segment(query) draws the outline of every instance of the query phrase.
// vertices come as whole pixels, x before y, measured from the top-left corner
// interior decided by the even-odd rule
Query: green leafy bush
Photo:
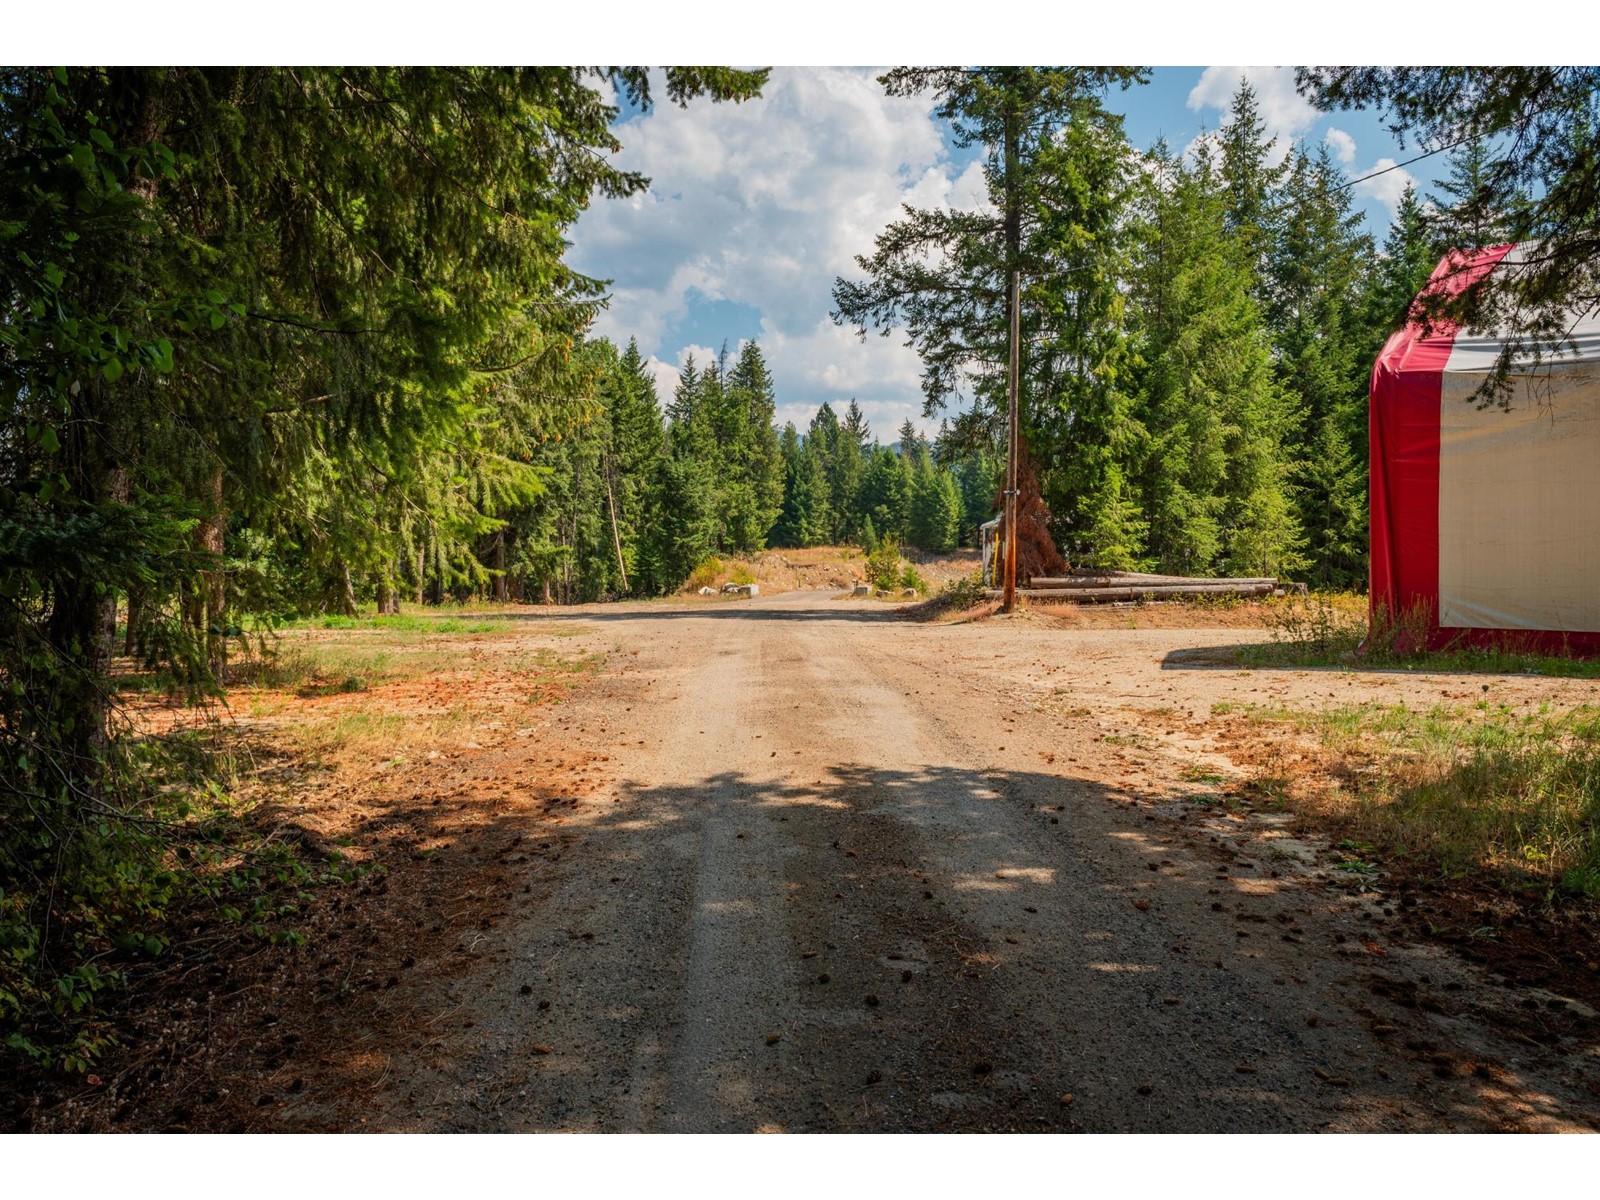
[[[894,590],[903,576],[902,558],[897,544],[891,539],[885,538],[868,554],[865,567],[867,579],[879,590]]]
[[[683,586],[685,590],[696,592],[702,587],[716,587],[724,574],[725,568],[721,559],[713,555],[702,560],[689,575]]]
[[[938,596],[942,608],[947,609],[962,610],[972,608],[986,601],[986,588],[978,571],[962,578],[948,583]]]

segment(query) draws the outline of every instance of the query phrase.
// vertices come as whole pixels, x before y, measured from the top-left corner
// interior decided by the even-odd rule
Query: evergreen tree
[[[1473,286],[1433,298],[1428,305],[1430,317],[1451,319],[1467,327],[1504,330],[1504,348],[1493,371],[1486,373],[1481,393],[1506,401],[1512,366],[1528,371],[1562,348],[1573,311],[1591,311],[1600,300],[1600,256],[1595,253],[1594,230],[1600,227],[1600,133],[1595,100],[1600,69],[1593,66],[1438,67],[1318,67],[1297,69],[1297,86],[1319,109],[1377,108],[1392,133],[1433,146],[1479,144],[1491,149],[1493,159],[1477,172],[1489,203],[1479,206],[1480,190],[1468,172],[1464,196],[1475,210],[1500,208],[1511,219],[1505,229],[1490,229],[1475,215],[1470,237],[1479,244],[1533,237],[1541,239],[1540,252],[1516,272],[1491,272]]]
[[[1004,469],[1002,461],[993,451],[980,450],[961,459],[955,468],[955,477],[962,508],[960,542],[970,545],[978,545],[978,527],[990,520],[994,510],[993,501],[1000,487]]]
[[[923,443],[915,448],[907,537],[908,541],[919,548],[934,553],[945,553],[955,548],[960,536],[962,510],[961,501],[952,475],[935,464]]]
[[[1128,209],[1138,183],[1134,157],[1123,135],[1121,119],[1095,108],[1078,113],[1037,156],[1039,207],[1033,242],[1051,266],[1048,274],[1029,282],[1024,302],[1047,317],[1029,352],[1034,362],[1035,398],[1027,442],[1055,539],[1069,557],[1105,568],[1131,567],[1141,550],[1143,531],[1132,483],[1144,442],[1131,389],[1132,356],[1125,309],[1129,254]]]
[[[929,416],[969,385],[973,402],[955,427],[973,445],[995,441],[1006,410],[1010,276],[1020,270],[1027,289],[1021,303],[1023,423],[1044,471],[1043,486],[1083,535],[1108,545],[1127,540],[1126,506],[1119,497],[1131,447],[1117,436],[1129,413],[1116,376],[1120,347],[1118,270],[1114,240],[1116,193],[1126,180],[1129,159],[1120,119],[1106,111],[1101,98],[1108,87],[1143,79],[1140,69],[1040,68],[899,68],[883,78],[892,95],[934,92],[938,114],[951,121],[958,144],[983,144],[990,205],[978,211],[912,210],[880,234],[873,255],[857,260],[867,280],[835,282],[835,320],[859,330],[902,328],[923,362],[924,411]]]
[[[1323,144],[1314,155],[1298,149],[1285,188],[1286,213],[1280,223],[1272,255],[1268,318],[1276,347],[1276,377],[1290,409],[1291,423],[1282,433],[1288,458],[1296,464],[1297,506],[1313,575],[1324,585],[1350,586],[1365,578],[1365,508],[1367,381],[1377,349],[1363,311],[1364,285],[1373,268],[1373,248],[1360,213],[1351,208],[1347,180]]]
[[[605,464],[612,493],[608,498],[608,506],[614,501],[620,540],[632,590],[661,591],[661,581],[640,576],[638,562],[640,541],[649,523],[655,516],[655,498],[649,493],[649,482],[655,477],[658,462],[665,453],[665,431],[653,381],[646,370],[636,340],[632,338],[610,378],[606,398],[611,428],[610,451]]]
[[[833,518],[832,539],[841,542],[860,536],[858,494],[861,487],[865,457],[871,438],[869,426],[856,401],[853,397],[847,407],[843,421],[838,423],[838,435],[832,438],[827,461],[827,471]]]
[[[1441,257],[1433,246],[1427,213],[1417,196],[1414,186],[1407,184],[1390,227],[1381,253],[1369,277],[1366,299],[1363,306],[1372,344],[1380,346],[1390,333],[1403,327],[1415,298],[1424,286]]]
[[[1434,180],[1432,186],[1440,202],[1430,221],[1436,259],[1453,250],[1475,250],[1514,241],[1526,235],[1527,201],[1514,192],[1509,179],[1485,140],[1473,140],[1452,150],[1448,157],[1448,172],[1445,178]]]
[[[1226,192],[1205,147],[1191,166],[1156,148],[1133,290],[1141,321],[1143,376],[1138,407],[1150,440],[1139,479],[1150,558],[1162,569],[1185,574],[1213,571],[1278,574],[1294,569],[1299,534],[1287,494],[1281,438],[1288,424],[1273,377],[1266,330],[1250,288],[1252,273],[1238,242],[1229,237],[1226,226]]]
[[[738,359],[726,379],[727,406],[733,415],[728,424],[728,438],[723,451],[727,496],[724,521],[731,548],[744,553],[762,548],[783,504],[784,470],[775,423],[776,402],[773,381],[757,342],[749,341],[742,345]]]
[[[1252,292],[1259,302],[1265,299],[1263,283],[1268,272],[1268,258],[1273,244],[1280,200],[1279,192],[1288,171],[1288,160],[1272,165],[1278,143],[1268,135],[1255,90],[1243,76],[1233,98],[1228,121],[1217,136],[1221,178],[1226,191],[1224,217],[1227,230],[1237,242],[1246,265],[1255,275]]]
[[[779,441],[784,465],[784,494],[781,512],[772,534],[772,541],[778,545],[805,547],[821,544],[828,539],[831,523],[828,501],[828,483],[820,444],[807,437],[803,442],[790,422]]]
[[[870,428],[855,398],[852,398],[847,407],[845,417],[841,424],[847,441],[853,442],[858,454],[864,454],[871,443],[871,435]]]
[[[902,455],[875,443],[870,450],[860,489],[858,508],[862,516],[864,532],[868,520],[877,539],[905,540],[908,524],[911,483],[910,464]]]
[[[667,456],[672,468],[658,471],[650,488],[658,503],[658,522],[648,541],[648,562],[653,575],[664,591],[676,586],[717,544],[718,533],[716,484],[719,461],[711,418],[706,409],[707,387],[691,353],[686,359],[668,409]],[[677,506],[673,512],[666,511],[669,504]]]

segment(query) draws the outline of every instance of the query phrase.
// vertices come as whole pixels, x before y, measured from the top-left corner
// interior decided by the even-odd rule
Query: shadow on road
[[[642,606],[612,609],[593,606],[565,609],[531,608],[525,612],[472,614],[472,620],[520,622],[525,621],[629,622],[688,619],[823,622],[893,622],[901,619],[902,605],[886,606],[870,601],[841,601],[804,605],[784,605],[780,603],[739,601],[691,607]]]
[[[393,867],[387,886],[415,917],[407,945],[359,931],[301,978],[292,1021],[324,1031],[322,1063],[272,1073],[233,1063],[235,1085],[268,1095],[251,1128],[351,1129],[372,1092],[394,1076],[402,1093],[422,1077],[456,1102],[429,1129],[616,1129],[621,1083],[648,1061],[666,1080],[658,1128],[878,1131],[1095,1130],[1193,1131],[1521,1127],[1520,1095],[1473,1076],[1423,1010],[1455,1016],[1448,996],[1422,989],[1381,958],[1334,962],[1333,936],[1259,864],[1172,863],[1170,839],[1128,796],[1095,781],[1028,771],[897,770],[845,763],[803,781],[732,771],[674,788],[623,784],[603,800],[532,786],[485,798],[438,797],[424,783],[375,814],[363,838]],[[481,1006],[441,1004],[438,982],[453,976]],[[321,1087],[291,1096],[283,1090],[300,1071],[321,1073]],[[492,753],[475,767],[487,787],[499,781]],[[429,888],[426,877],[448,863],[450,887]],[[1533,1099],[1545,1116],[1568,1115],[1553,1098]],[[547,973],[512,965],[549,955]],[[1377,1063],[1407,1075],[1387,1083]],[[417,846],[447,844],[425,860]],[[1307,1023],[1311,1006],[1332,1018]]]

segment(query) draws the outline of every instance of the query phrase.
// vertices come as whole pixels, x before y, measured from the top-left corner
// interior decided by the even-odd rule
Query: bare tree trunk
[[[605,477],[607,498],[610,514],[616,560],[623,592],[626,593],[630,590],[620,543],[620,536],[612,486],[609,470]]]
[[[415,559],[416,569],[415,602],[418,606],[424,603],[425,591],[425,576],[424,569],[425,557],[423,548],[419,548],[416,552]]]
[[[116,593],[102,594],[86,572],[71,572],[57,582],[51,602],[45,637],[61,662],[49,699],[64,758],[62,770],[73,783],[93,785],[101,776],[109,741],[107,724],[110,707],[109,671],[114,647]],[[129,477],[126,469],[108,460],[105,444],[90,431],[91,420],[81,418],[66,425],[67,441],[63,457],[82,494],[92,502],[127,502]],[[98,395],[92,386],[84,389],[80,401],[86,414],[96,412]]]
[[[115,652],[116,632],[116,620],[118,608],[116,591],[109,590],[102,600],[99,620],[100,632],[99,637],[104,643],[98,655],[108,666]],[[130,491],[130,473],[126,467],[116,466],[110,470],[107,491],[107,499],[118,504],[127,504]]]
[[[198,532],[201,550],[215,556],[215,566],[202,573],[201,588],[204,599],[205,641],[207,666],[214,679],[221,683],[224,677],[226,663],[225,604],[225,574],[222,564],[226,515],[223,505],[223,485],[222,470],[219,464],[213,470],[207,482],[207,500],[210,512],[200,523]]]
[[[507,599],[507,582],[505,574],[506,552],[504,528],[495,532],[494,551],[494,565],[496,573],[492,581],[492,595],[496,602],[505,603]]]
[[[127,599],[127,617],[123,652],[125,656],[132,657],[142,653],[141,625],[143,613],[143,596],[138,590],[130,590]]]
[[[347,563],[341,562],[340,566],[341,574],[340,608],[344,616],[355,617],[357,610],[352,577]]]

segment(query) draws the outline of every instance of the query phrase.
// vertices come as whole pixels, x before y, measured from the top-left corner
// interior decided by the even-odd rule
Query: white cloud
[[[1277,139],[1270,161],[1279,163],[1288,155],[1293,141],[1310,129],[1320,115],[1312,105],[1295,91],[1293,67],[1209,66],[1187,96],[1187,105],[1192,110],[1203,112],[1208,109],[1219,110],[1221,124],[1227,124],[1232,100],[1242,78],[1247,79],[1256,92],[1259,110],[1268,137]]]
[[[620,341],[635,335],[667,397],[685,346],[666,344],[669,330],[690,312],[690,292],[754,307],[761,313],[761,343],[771,363],[784,411],[800,425],[821,401],[858,397],[878,433],[885,435],[920,407],[919,364],[898,333],[860,340],[828,319],[834,277],[857,275],[854,256],[871,252],[877,234],[899,216],[901,205],[973,207],[985,201],[978,164],[952,164],[926,100],[887,97],[872,71],[776,69],[761,99],[737,106],[694,102],[687,111],[666,103],[619,126],[619,165],[651,176],[650,191],[621,201],[597,201],[575,228],[570,259],[580,271],[614,280],[612,305],[597,321],[596,331]]]
[[[1341,129],[1330,127],[1325,132],[1324,139],[1335,156],[1347,168],[1354,162],[1357,148],[1353,137]]]
[[[1385,173],[1355,184],[1353,190],[1357,194],[1378,200],[1386,206],[1392,216],[1397,210],[1406,186],[1416,184],[1415,177],[1402,168],[1396,168],[1396,159],[1386,156],[1380,158],[1369,168],[1359,174],[1365,176],[1381,171]]]
[[[644,365],[646,371],[653,381],[658,403],[664,410],[677,386],[681,377],[677,368],[651,355],[646,358]]]

